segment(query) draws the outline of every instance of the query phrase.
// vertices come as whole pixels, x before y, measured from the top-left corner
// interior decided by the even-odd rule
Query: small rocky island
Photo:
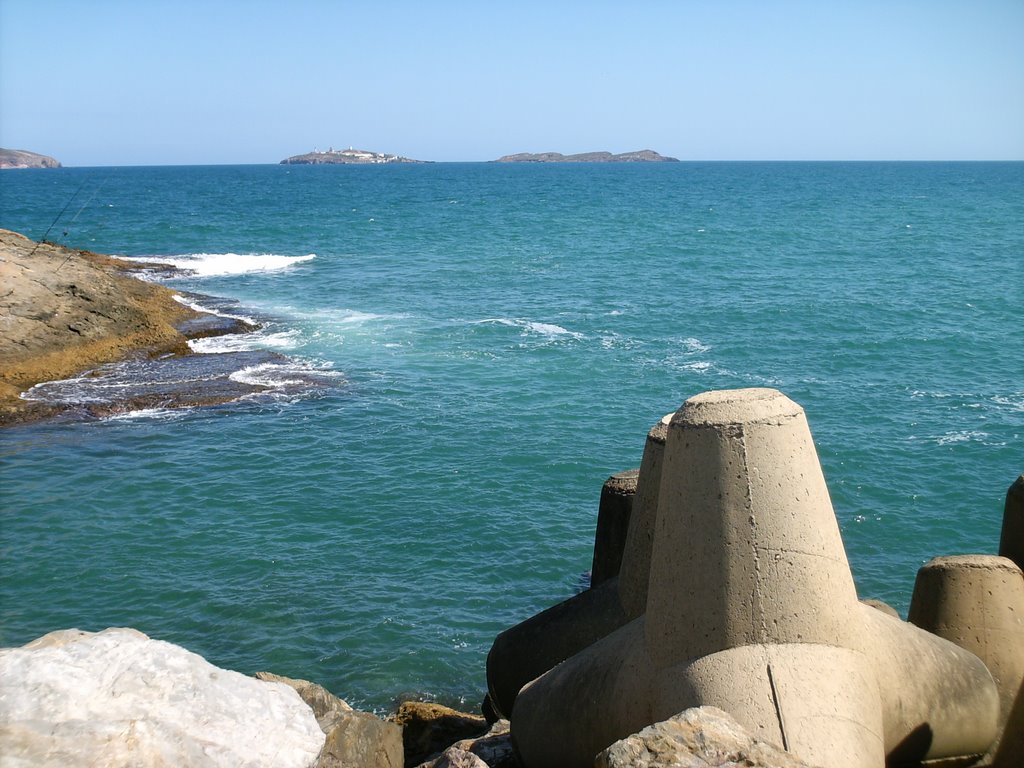
[[[28,151],[0,148],[0,169],[50,168],[58,168],[62,167],[60,162],[52,157]]]
[[[677,158],[664,156],[652,150],[646,149],[642,150],[615,154],[606,151],[590,152],[566,155],[556,152],[532,153],[521,153],[503,156],[494,162],[527,162],[531,163],[574,162],[602,163],[617,162],[680,162]]]
[[[344,150],[337,150],[332,147],[325,151],[315,149],[311,152],[286,158],[279,164],[304,164],[308,165],[327,164],[379,164],[402,163],[421,163],[426,161],[416,160],[396,155],[356,149],[350,147]]]

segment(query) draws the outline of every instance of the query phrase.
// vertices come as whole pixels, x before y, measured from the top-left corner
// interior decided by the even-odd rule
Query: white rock
[[[135,766],[150,768],[189,766],[243,766],[275,768],[306,768],[314,763],[325,738],[312,711],[292,688],[281,683],[265,682],[213,666],[198,655],[170,643],[154,640],[135,630],[113,628],[97,633],[68,630],[52,633],[20,648],[0,649],[0,767],[7,768],[58,766]]]

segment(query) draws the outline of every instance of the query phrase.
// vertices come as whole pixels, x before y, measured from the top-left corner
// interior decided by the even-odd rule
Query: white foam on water
[[[158,420],[168,420],[180,418],[195,409],[188,407],[180,408],[149,408],[134,410],[108,415],[101,420],[106,421],[127,421],[147,419]]]
[[[331,369],[329,363],[318,364],[313,362],[293,360],[281,363],[273,362],[260,364],[243,368],[230,374],[229,378],[234,381],[252,386],[257,386],[275,389],[282,389],[294,387],[307,387],[313,385],[316,379],[337,379],[342,377],[341,372]]]
[[[694,354],[708,352],[713,348],[709,345],[705,344],[696,338],[690,337],[681,340],[681,343],[687,352],[694,353]]]
[[[699,360],[681,364],[679,368],[701,373],[710,371],[714,368],[714,364],[712,362],[704,360]]]
[[[980,442],[984,443],[989,436],[989,434],[985,432],[974,430],[961,430],[959,431],[952,431],[936,438],[936,443],[941,446],[951,445],[968,442]]]
[[[407,319],[408,315],[402,314],[383,314],[366,312],[358,310],[345,308],[339,309],[322,309],[310,312],[298,311],[291,307],[271,308],[302,319],[309,319],[345,325],[357,325],[369,322]]]
[[[191,299],[180,294],[174,294],[172,298],[179,303],[197,312],[213,315],[230,319],[239,320],[254,325],[258,325],[258,321],[248,316],[238,314],[226,313],[216,309],[205,306]]]
[[[995,396],[991,398],[994,404],[1007,408],[1012,411],[1019,412],[1024,412],[1024,393],[1015,393],[1017,394],[1002,396]]]
[[[576,339],[585,339],[584,334],[572,331],[555,324],[539,322],[522,319],[500,318],[487,318],[479,321],[471,321],[471,324],[493,324],[521,328],[523,337],[534,334],[552,338],[566,337]]]
[[[524,326],[528,331],[542,335],[552,337],[567,336],[576,339],[580,339],[584,338],[583,334],[571,331],[561,326],[553,324],[527,321]]]
[[[229,334],[188,340],[188,346],[193,352],[207,354],[260,350],[261,349],[290,350],[300,346],[302,335],[301,331],[297,329],[268,333],[258,332],[238,334]]]
[[[197,253],[173,256],[130,257],[132,261],[156,264],[168,264],[193,276],[203,278],[207,277],[237,275],[259,272],[270,272],[284,270],[316,258],[315,254],[292,256],[264,253],[260,254],[212,253]]]

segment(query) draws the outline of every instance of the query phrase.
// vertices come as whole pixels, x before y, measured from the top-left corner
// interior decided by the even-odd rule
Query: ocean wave
[[[197,312],[203,313],[240,321],[253,325],[258,325],[258,321],[250,316],[232,313],[228,313],[208,305],[205,305],[195,300],[195,296],[188,296],[181,294],[174,294],[172,298],[179,303]]]
[[[935,438],[936,445],[945,446],[954,445],[962,443],[974,442],[991,446],[1001,446],[1006,444],[1003,442],[992,442],[989,438],[991,437],[989,433],[977,430],[960,430],[956,431],[951,431]]]
[[[193,409],[189,408],[145,408],[116,413],[107,416],[102,420],[115,422],[147,419],[165,421],[181,418]]]
[[[686,351],[695,354],[709,352],[712,348],[711,346],[704,343],[697,338],[689,337],[681,340],[680,342]]]
[[[133,262],[170,265],[190,276],[202,278],[218,276],[238,275],[256,272],[273,272],[287,269],[297,264],[315,259],[317,255],[291,256],[265,253],[261,254],[211,253],[197,253],[173,256],[130,257]]]
[[[188,346],[194,352],[204,354],[213,354],[229,352],[248,351],[261,349],[288,350],[294,349],[301,344],[302,333],[297,328],[292,330],[264,333],[260,332],[237,334],[231,334],[188,340]]]
[[[269,362],[245,367],[228,375],[231,380],[252,386],[264,387],[272,389],[291,389],[297,387],[305,388],[325,384],[336,385],[342,374],[331,368],[329,363],[320,363],[295,359],[291,359],[286,362]]]
[[[506,318],[489,318],[471,322],[476,325],[491,324],[520,328],[522,336],[537,335],[549,338],[570,338],[579,340],[585,338],[585,334],[569,330],[559,325],[522,319]]]
[[[357,324],[382,320],[404,319],[407,316],[398,314],[383,314],[366,312],[352,309],[337,309],[333,310],[324,310],[310,315],[320,319],[324,319],[343,324]]]

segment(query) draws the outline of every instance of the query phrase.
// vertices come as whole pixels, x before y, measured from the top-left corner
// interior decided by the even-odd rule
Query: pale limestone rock
[[[293,689],[280,683],[265,682],[215,667],[196,654],[166,642],[151,639],[136,630],[112,628],[96,634],[72,630],[51,633],[23,647],[0,650],[0,764],[3,768],[99,766],[144,766],[148,768],[176,768],[180,766],[243,766],[275,768],[306,768],[314,763],[325,739],[313,713]]]
[[[636,734],[616,742],[596,756],[594,768],[812,768],[809,764],[782,749],[752,737],[726,712],[709,706],[686,710],[670,719],[647,727]]]

